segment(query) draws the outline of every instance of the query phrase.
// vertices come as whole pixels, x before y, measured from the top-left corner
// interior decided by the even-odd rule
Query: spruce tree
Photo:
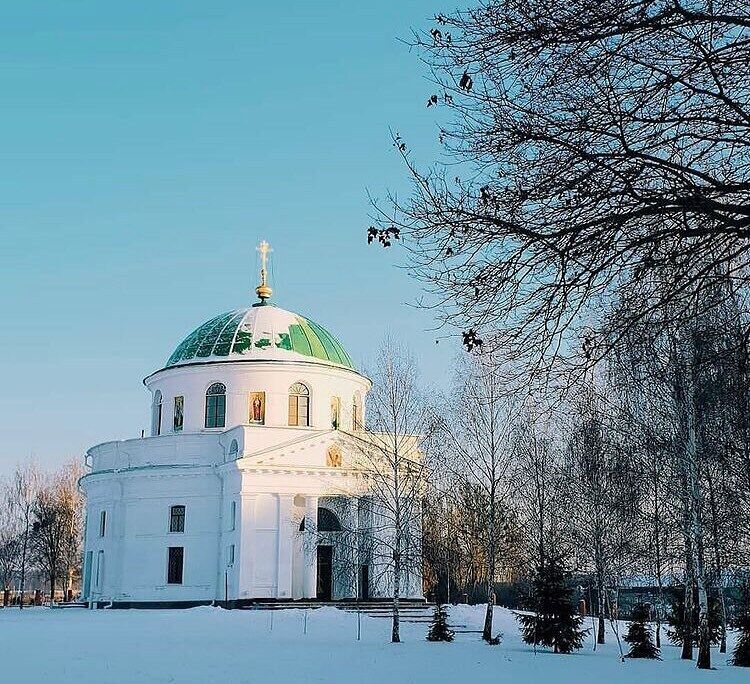
[[[631,621],[628,626],[628,630],[623,639],[631,646],[630,650],[625,657],[631,658],[660,659],[660,651],[653,641],[653,633],[648,622],[649,618],[649,609],[647,605],[643,604],[638,604],[632,609]]]
[[[741,585],[740,590],[740,597],[736,607],[736,614],[733,622],[735,627],[739,632],[738,638],[735,647],[733,651],[731,663],[736,666],[746,667],[750,667],[750,579]]]
[[[439,642],[437,641],[448,642],[452,642],[454,638],[454,632],[449,628],[447,620],[447,611],[444,605],[440,604],[436,604],[433,615],[431,626],[426,638],[428,641]]]
[[[671,643],[677,645],[682,644],[685,626],[685,599],[683,586],[676,586],[672,593],[671,610],[666,617],[666,621],[669,626],[667,636]],[[709,596],[708,605],[709,630],[710,644],[719,645],[721,641],[721,604],[715,596]],[[699,609],[697,589],[694,589],[692,620],[692,630],[694,646],[698,646],[699,626]]]
[[[566,654],[581,648],[588,630],[582,628],[583,619],[577,614],[573,598],[573,592],[567,574],[557,559],[548,559],[542,563],[536,571],[532,587],[531,607],[536,613],[532,615],[517,615],[523,639],[527,644],[540,645],[553,648],[554,652]]]

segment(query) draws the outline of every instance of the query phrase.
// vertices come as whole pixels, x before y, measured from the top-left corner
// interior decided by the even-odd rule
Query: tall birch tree
[[[515,483],[513,479],[517,420],[520,410],[520,401],[509,398],[504,372],[493,357],[478,352],[461,359],[458,365],[454,387],[439,413],[440,418],[437,422],[441,456],[440,465],[443,470],[450,473],[455,484],[454,491],[472,491],[476,500],[474,507],[481,510],[483,571],[487,602],[482,637],[487,642],[493,642],[492,628],[495,580],[508,529],[511,512],[511,496]]]

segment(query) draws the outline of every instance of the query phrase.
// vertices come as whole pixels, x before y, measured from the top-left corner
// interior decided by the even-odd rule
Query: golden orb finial
[[[260,253],[261,263],[260,276],[261,280],[255,291],[261,301],[260,304],[265,304],[268,299],[272,296],[273,292],[272,288],[268,284],[268,261],[269,255],[272,250],[269,243],[265,240],[262,240],[256,249]]]

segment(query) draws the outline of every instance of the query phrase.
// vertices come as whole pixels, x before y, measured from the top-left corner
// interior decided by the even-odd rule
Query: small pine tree
[[[628,630],[623,639],[631,646],[630,650],[625,657],[630,658],[660,659],[660,650],[655,644],[653,640],[653,633],[648,623],[649,615],[649,609],[647,605],[641,604],[637,604],[632,611],[631,621],[628,626]]]
[[[746,580],[740,587],[740,595],[739,600],[736,605],[736,613],[733,623],[734,627],[739,631],[737,642],[733,651],[731,663],[736,666],[746,667],[750,667],[750,580]]]
[[[684,615],[685,611],[685,593],[684,586],[675,586],[672,592],[671,610],[666,617],[666,621],[669,626],[667,636],[671,643],[678,645],[682,643],[685,625]],[[710,643],[714,645],[719,645],[721,641],[721,604],[715,596],[709,596],[708,605],[708,615]],[[693,606],[693,634],[694,646],[698,646],[699,626],[699,609],[697,589],[694,589]]]
[[[567,574],[556,559],[550,559],[541,564],[537,570],[533,581],[531,601],[535,614],[516,616],[520,623],[523,640],[529,644],[552,647],[555,653],[570,653],[581,648],[588,630],[582,628],[582,618],[577,614],[573,599],[573,592]]]
[[[433,615],[431,626],[426,638],[428,641],[439,642],[452,642],[454,638],[454,632],[449,628],[447,620],[447,609],[441,604],[436,604]]]

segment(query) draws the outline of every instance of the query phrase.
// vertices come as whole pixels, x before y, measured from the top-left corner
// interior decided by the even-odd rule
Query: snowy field
[[[142,611],[29,608],[0,610],[0,682],[11,684],[133,684],[150,683],[203,684],[306,684],[313,681],[331,684],[459,683],[463,684],[552,682],[559,684],[588,682],[648,684],[652,682],[750,682],[750,671],[726,665],[727,656],[714,652],[715,672],[697,672],[693,663],[680,661],[677,647],[663,648],[664,662],[638,661],[619,662],[613,636],[608,633],[609,644],[592,653],[590,639],[585,649],[573,655],[536,654],[521,642],[512,613],[496,609],[497,630],[505,633],[503,644],[493,647],[482,644],[477,633],[460,633],[452,645],[425,642],[426,624],[403,624],[401,645],[388,644],[390,619],[362,617],[362,641],[356,641],[357,615],[330,608],[307,611],[307,634],[303,633],[305,610],[231,611],[205,607],[188,610]],[[483,608],[462,606],[451,610],[451,623],[469,630],[480,630]]]

